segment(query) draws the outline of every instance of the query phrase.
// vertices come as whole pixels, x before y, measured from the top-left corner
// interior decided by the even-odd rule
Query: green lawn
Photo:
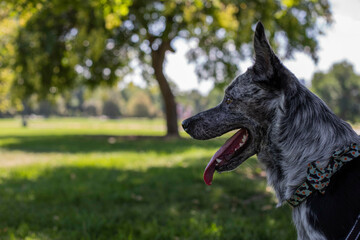
[[[234,172],[214,175],[213,186],[206,186],[202,179],[203,170],[211,156],[226,139],[222,138],[209,141],[198,141],[187,138],[179,140],[167,140],[157,137],[134,137],[138,135],[149,135],[158,136],[164,134],[163,121],[134,119],[119,120],[77,119],[58,119],[30,120],[28,128],[20,128],[20,120],[0,120],[0,239],[106,239],[246,239],[252,240],[271,239],[296,239],[295,230],[291,222],[291,209],[287,206],[275,209],[276,202],[273,194],[266,185],[266,180],[255,159],[250,159]]]

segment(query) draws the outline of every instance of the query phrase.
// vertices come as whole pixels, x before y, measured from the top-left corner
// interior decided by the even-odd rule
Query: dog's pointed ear
[[[271,86],[275,86],[279,84],[275,78],[276,72],[278,66],[281,65],[279,60],[273,51],[266,37],[264,27],[262,23],[258,22],[256,27],[254,39],[255,61],[253,68],[254,72],[256,75],[258,81]]]

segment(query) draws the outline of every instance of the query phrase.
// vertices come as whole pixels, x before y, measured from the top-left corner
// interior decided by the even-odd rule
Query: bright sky
[[[334,22],[332,26],[328,28],[325,35],[319,38],[319,43],[320,49],[318,53],[319,57],[319,61],[316,66],[311,58],[302,53],[298,53],[294,55],[294,59],[284,61],[284,63],[299,79],[303,78],[309,83],[314,72],[319,70],[323,71],[327,71],[333,63],[341,61],[345,59],[354,65],[356,72],[360,74],[360,10],[360,0],[330,0],[332,8]],[[167,53],[167,61],[165,69],[167,76],[177,84],[180,90],[185,90],[196,89],[205,94],[213,87],[211,81],[203,81],[199,82],[195,74],[193,65],[188,64],[186,59],[185,54],[189,48],[185,41],[177,40],[175,44],[176,53]],[[238,64],[244,72],[251,65],[251,61],[249,60]]]

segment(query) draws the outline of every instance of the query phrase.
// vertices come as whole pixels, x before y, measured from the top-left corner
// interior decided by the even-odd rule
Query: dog
[[[259,161],[266,170],[268,184],[273,188],[280,206],[293,197],[296,191],[308,181],[310,170],[316,168],[323,170],[330,164],[337,166],[333,159],[336,152],[349,146],[355,146],[360,143],[360,139],[350,125],[336,116],[323,101],[310,91],[286,68],[275,54],[266,37],[264,27],[260,21],[256,26],[254,37],[255,60],[253,66],[248,68],[246,72],[234,79],[226,89],[223,100],[218,106],[191,117],[183,121],[182,125],[185,131],[193,138],[203,140],[214,138],[222,135],[232,130],[238,130],[213,156],[205,169],[204,176],[205,183],[211,185],[215,171],[219,172],[230,171],[237,167],[248,158],[256,154]],[[298,240],[348,239],[351,234],[358,238],[360,206],[360,156],[342,166],[337,172],[332,175],[324,190],[318,190],[312,187],[307,190],[313,193],[297,206],[292,206],[293,212],[293,221],[297,230]]]

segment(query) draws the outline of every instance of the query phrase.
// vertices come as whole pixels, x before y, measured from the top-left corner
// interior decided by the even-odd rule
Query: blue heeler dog
[[[293,221],[296,226],[299,239],[309,239],[313,240],[328,239],[357,239],[359,235],[360,224],[358,218],[360,211],[360,152],[358,148],[360,138],[353,130],[350,125],[340,119],[328,108],[324,102],[312,93],[298,81],[296,77],[285,67],[274,53],[269,44],[262,24],[258,22],[254,38],[255,64],[243,74],[234,79],[225,91],[224,99],[219,105],[183,121],[183,127],[187,133],[196,139],[204,140],[217,137],[232,130],[239,129],[214,155],[205,169],[204,178],[206,184],[211,184],[215,170],[219,172],[229,171],[234,169],[247,159],[255,154],[266,170],[268,183],[273,187],[280,206],[287,201],[293,208]]]

